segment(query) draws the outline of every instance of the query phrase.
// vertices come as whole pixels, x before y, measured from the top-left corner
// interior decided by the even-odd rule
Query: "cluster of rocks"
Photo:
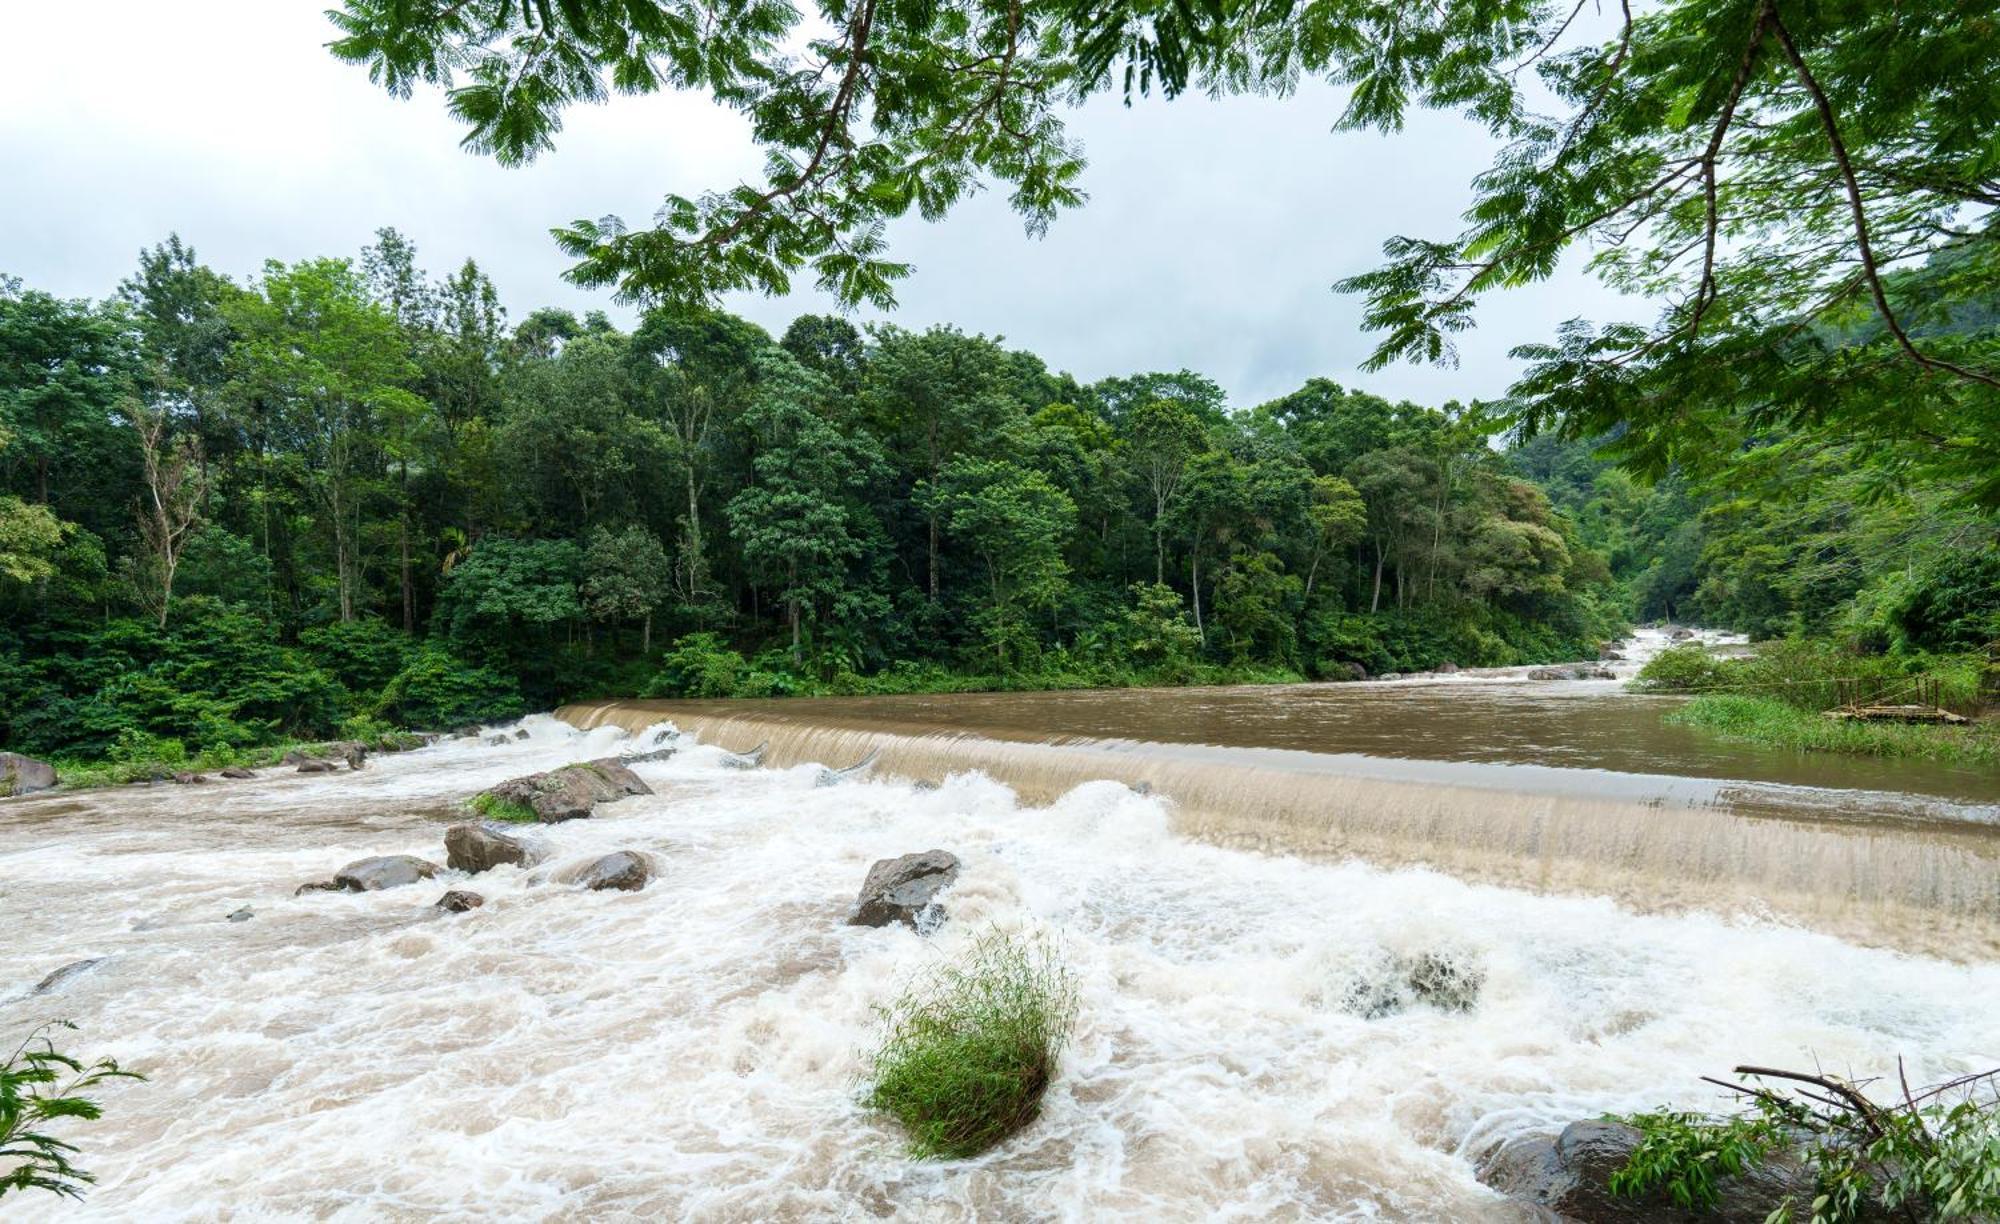
[[[374,856],[345,865],[328,880],[302,885],[296,892],[332,891],[365,892],[406,886],[435,877],[442,869],[474,876],[503,866],[536,867],[550,856],[550,847],[541,838],[519,832],[517,826],[492,819],[454,824],[444,831],[445,866],[411,855]],[[475,797],[472,805],[483,810],[524,811],[535,821],[550,823],[589,817],[599,803],[654,792],[619,759],[605,758],[511,779]],[[635,891],[644,887],[655,871],[650,856],[630,850],[605,855],[570,874],[569,881],[587,889]],[[451,913],[464,913],[485,903],[480,893],[451,888],[434,903],[435,908]]]
[[[1533,668],[1526,673],[1526,678],[1535,681],[1616,680],[1616,674],[1599,664],[1574,664],[1570,665]]]

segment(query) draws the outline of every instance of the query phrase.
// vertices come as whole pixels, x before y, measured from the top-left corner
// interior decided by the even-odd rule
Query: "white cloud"
[[[323,50],[331,30],[315,5],[236,0],[166,5],[148,0],[101,0],[87,4],[23,6],[0,53],[0,269],[67,296],[105,296],[134,265],[138,250],[177,230],[215,267],[240,277],[267,259],[355,253],[382,224],[402,228],[437,274],[472,256],[492,275],[516,318],[540,304],[610,308],[609,298],[559,281],[566,261],[547,236],[551,225],[615,212],[639,223],[669,190],[691,195],[754,174],[760,161],[739,118],[694,97],[628,99],[572,112],[555,154],[515,171],[458,150],[460,131],[433,94],[398,102]],[[1630,307],[1576,271],[1489,302],[1456,370],[1406,366],[1357,374],[1373,340],[1358,330],[1359,302],[1330,292],[1333,280],[1371,266],[1391,233],[1451,234],[1492,145],[1477,128],[1449,116],[1421,115],[1398,137],[1330,132],[1339,98],[1322,87],[1292,98],[1121,104],[1100,98],[1073,117],[1092,164],[1084,180],[1092,202],[1031,241],[998,194],[977,198],[937,225],[911,219],[892,229],[893,255],[916,264],[895,319],[908,327],[944,322],[1005,337],[1084,379],[1139,370],[1193,368],[1218,379],[1240,405],[1261,401],[1317,375],[1427,402],[1498,394],[1511,378],[1510,346],[1549,335],[1563,318],[1629,313]],[[776,331],[800,311],[827,308],[813,293],[781,300],[733,299],[731,307]]]

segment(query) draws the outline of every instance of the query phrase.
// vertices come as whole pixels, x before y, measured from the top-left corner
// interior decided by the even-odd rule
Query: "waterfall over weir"
[[[841,767],[877,753],[876,774],[930,782],[975,770],[1013,788],[1025,804],[1045,805],[1086,781],[1115,780],[1167,799],[1177,832],[1219,845],[1317,858],[1353,858],[1393,866],[1427,866],[1473,880],[1554,892],[1599,894],[1647,911],[1698,908],[1781,917],[1856,939],[1956,956],[1985,956],[2000,946],[2000,807],[1956,797],[1754,780],[1465,760],[1405,759],[1243,744],[1178,743],[1068,734],[1058,711],[1071,693],[916,700],[903,718],[896,698],[743,702],[619,701],[568,705],[556,716],[579,728],[611,726],[634,732],[667,719],[706,743],[741,752],[768,741],[767,764],[782,768],[809,762]],[[1033,716],[987,720],[982,703],[1004,704],[1020,713],[1040,701],[1056,706],[1037,735]],[[941,725],[953,707],[965,714],[961,730]],[[1283,690],[1236,690],[1284,701]],[[1132,698],[1127,694],[1090,694],[1093,703]],[[1172,702],[1177,694],[1155,692],[1143,700]]]

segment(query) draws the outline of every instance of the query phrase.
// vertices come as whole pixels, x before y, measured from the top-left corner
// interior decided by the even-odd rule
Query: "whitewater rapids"
[[[635,767],[657,791],[541,832],[558,852],[550,864],[367,894],[291,893],[356,857],[407,852],[442,861],[441,832],[467,794],[530,770],[651,746],[654,735],[528,719],[529,739],[494,748],[463,741],[374,761],[360,773],[59,795],[0,805],[0,1035],[63,1016],[81,1025],[68,1044],[146,1072],[148,1081],[106,1086],[104,1121],[69,1131],[100,1182],[81,1206],[10,1196],[8,1215],[33,1220],[1264,1219],[1514,1220],[1519,1212],[1475,1180],[1475,1160],[1497,1142],[1610,1110],[1716,1102],[1698,1078],[1742,1061],[1879,1075],[1904,1057],[1913,1084],[2000,1065],[2000,966],[1901,955],[1754,918],[1639,913],[1600,898],[1535,895],[1433,874],[1247,853],[1177,836],[1165,801],[1112,782],[1088,782],[1039,807],[979,774],[954,775],[933,791],[890,779],[823,786],[819,767],[733,771],[715,746]],[[893,1125],[857,1104],[875,1012],[910,977],[994,926],[1049,934],[1081,984],[1080,1024],[1038,1123],[985,1158],[934,1165],[907,1160]],[[860,880],[874,859],[935,847],[965,861],[938,935],[843,926]],[[1342,1003],[1390,954],[1428,951],[1479,963],[1486,986],[1469,1015],[1417,1008],[1367,1021]],[[639,893],[585,893],[548,881],[567,864],[624,848],[652,852],[660,875]],[[448,886],[483,892],[486,907],[455,917],[429,908]],[[39,995],[29,992],[52,969],[89,957],[103,960]]]

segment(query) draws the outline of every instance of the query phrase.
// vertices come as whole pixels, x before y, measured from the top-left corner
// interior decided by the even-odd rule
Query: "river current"
[[[1498,1142],[1611,1110],[1716,1103],[1699,1078],[1743,1061],[1880,1075],[1903,1057],[1913,1084],[2000,1065],[1994,876],[1919,889],[1909,878],[1988,864],[1981,782],[1932,781],[1879,810],[1870,790],[1739,771],[1552,764],[1525,752],[1455,762],[1502,773],[1444,777],[1418,759],[1276,744],[1250,749],[1191,732],[1180,749],[1068,724],[982,730],[959,769],[913,713],[873,729],[851,711],[819,728],[820,760],[773,742],[765,769],[730,769],[725,750],[770,727],[684,717],[682,751],[635,767],[657,792],[545,830],[553,862],[369,894],[292,893],[364,855],[411,853],[442,861],[441,832],[471,792],[529,770],[650,747],[664,727],[608,725],[588,729],[537,716],[501,746],[467,739],[372,761],[363,772],[44,796],[0,805],[0,1033],[67,1017],[79,1051],[113,1055],[150,1078],[104,1088],[105,1119],[74,1132],[99,1183],[81,1205],[10,1198],[9,1218],[65,1220],[1518,1219],[1519,1211],[1476,1181],[1476,1160]],[[908,1161],[893,1126],[857,1103],[879,1003],[992,927],[1044,934],[1060,947],[1082,989],[1078,1029],[1038,1122],[986,1158],[938,1165]],[[1759,904],[1756,870],[1721,892],[1651,898],[1655,870],[1558,840],[1629,801],[1667,824],[1703,820],[1701,853],[1749,855],[1771,827],[1787,852],[1847,863],[1821,909]],[[843,925],[861,879],[874,859],[938,846],[965,861],[945,926],[933,935]],[[1478,967],[1485,985],[1469,1013],[1414,1007],[1369,1019],[1350,1003],[1396,959],[1426,952]],[[1406,826],[1351,830],[1349,808],[1333,802],[1304,850],[1286,840],[1314,796],[1374,787],[1430,787],[1431,867]],[[1532,850],[1500,838],[1474,857],[1540,861],[1525,880],[1448,852],[1466,802],[1501,821],[1540,815]],[[624,848],[651,852],[661,872],[644,892],[589,894],[555,882],[565,865]],[[1224,790],[1275,786],[1290,797],[1237,826],[1174,789],[1220,770]],[[869,743],[882,752],[874,776],[827,785],[826,770]],[[474,887],[488,903],[462,916],[430,908],[445,887]],[[1009,786],[1007,756],[987,743],[1049,754]],[[1733,797],[1745,787],[1791,797],[1781,814]],[[98,962],[34,994],[45,974],[86,958]],[[1450,680],[1470,696],[1508,679]],[[1662,800],[1627,780],[1661,778]]]

